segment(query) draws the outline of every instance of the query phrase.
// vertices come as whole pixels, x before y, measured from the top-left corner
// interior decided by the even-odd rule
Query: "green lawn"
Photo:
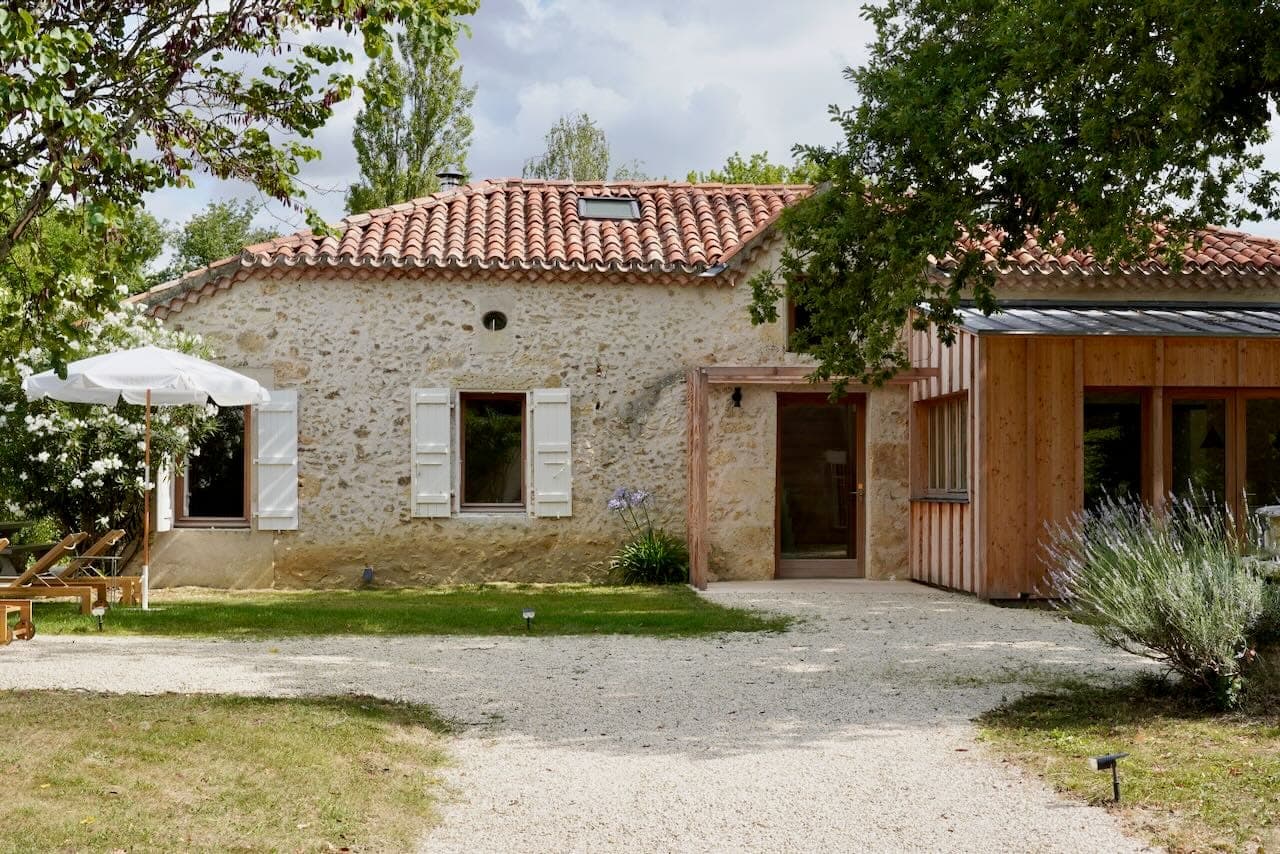
[[[108,695],[54,691],[10,691],[0,694],[0,714],[6,722],[6,738],[0,741],[0,764],[7,778],[4,821],[0,823],[0,851],[264,851],[411,850],[435,819],[443,724],[427,708],[360,697],[283,700],[202,695]]]
[[[1028,696],[980,718],[983,734],[999,755],[1009,756],[1056,787],[1096,803],[1111,801],[1111,775],[1089,770],[1086,757],[1114,752],[1132,754],[1121,762],[1122,816],[1142,834],[1173,851],[1236,850],[1280,852],[1280,709],[1254,716],[1218,714],[1172,693],[1144,685],[1113,691],[1077,686],[1062,692]]]
[[[332,634],[381,635],[427,634],[520,635],[617,634],[677,637],[741,631],[781,631],[790,624],[787,617],[724,607],[706,600],[684,586],[648,587],[576,585],[488,585],[424,589],[176,594],[155,596],[150,611],[119,607],[109,610],[104,621],[104,633],[122,635],[157,635],[251,639]],[[44,603],[35,605],[36,630],[41,634],[98,633],[96,620],[80,615],[73,604]],[[528,606],[537,612],[529,633],[521,611]]]

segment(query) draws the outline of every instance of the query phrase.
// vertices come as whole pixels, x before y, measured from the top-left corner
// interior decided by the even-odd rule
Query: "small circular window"
[[[507,326],[508,320],[504,313],[497,311],[491,311],[484,314],[482,318],[482,324],[485,329],[491,331],[501,331]]]

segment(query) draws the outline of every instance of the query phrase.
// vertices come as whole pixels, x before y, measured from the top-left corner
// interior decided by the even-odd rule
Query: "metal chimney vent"
[[[466,176],[457,165],[451,165],[446,167],[436,174],[439,181],[441,190],[446,191],[457,189],[462,183]]]

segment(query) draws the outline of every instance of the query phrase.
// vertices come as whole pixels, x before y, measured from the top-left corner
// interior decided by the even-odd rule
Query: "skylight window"
[[[579,216],[586,219],[635,220],[639,219],[639,209],[638,202],[635,198],[613,197],[581,197],[578,201]]]

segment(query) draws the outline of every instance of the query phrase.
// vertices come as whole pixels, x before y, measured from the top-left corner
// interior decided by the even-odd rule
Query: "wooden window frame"
[[[959,392],[918,401],[914,404],[916,409],[914,421],[919,427],[917,446],[921,461],[917,500],[948,502],[966,502],[970,500],[971,470],[969,459],[971,438],[969,391]],[[935,429],[945,436],[949,436],[955,452],[948,454],[945,440],[939,443],[935,438]],[[935,486],[936,475],[947,485],[943,487]]]
[[[253,432],[253,406],[244,406],[244,428],[243,447],[244,451],[243,498],[244,515],[236,517],[191,516],[186,513],[187,497],[186,471],[190,457],[174,478],[174,508],[173,527],[178,528],[222,528],[237,529],[250,527],[252,510],[251,498],[254,451],[252,442]]]
[[[529,413],[528,393],[524,392],[463,391],[458,393],[458,468],[459,474],[458,507],[461,513],[514,513],[527,512],[529,505],[528,487]],[[485,503],[467,502],[465,413],[467,402],[478,400],[493,400],[514,401],[520,403],[521,423],[520,502]]]

